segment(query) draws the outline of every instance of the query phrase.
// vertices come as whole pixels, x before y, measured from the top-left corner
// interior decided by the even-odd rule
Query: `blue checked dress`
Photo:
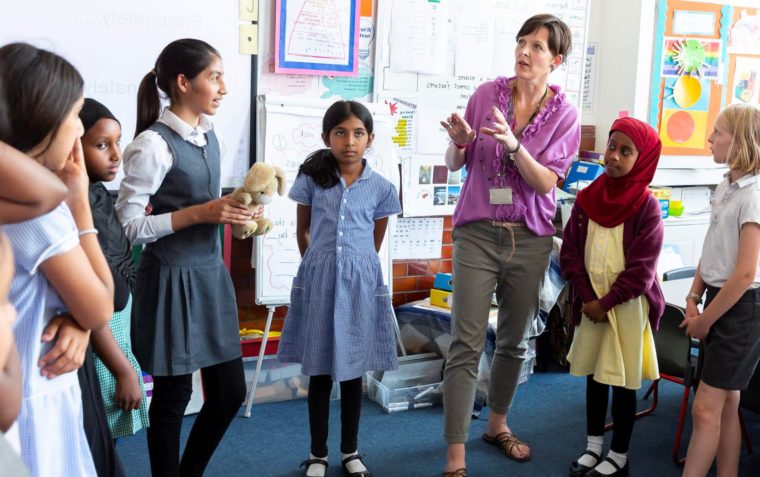
[[[79,244],[77,229],[67,204],[62,203],[53,211],[28,221],[3,227],[12,245],[16,265],[9,298],[18,311],[18,317],[13,327],[23,379],[23,397],[18,422],[22,458],[34,477],[95,477],[96,473],[90,449],[84,433],[81,391],[76,371],[66,373],[50,380],[40,375],[38,360],[50,350],[52,343],[41,344],[41,336],[45,327],[57,313],[65,310],[65,306],[39,267],[50,258],[69,252]],[[0,475],[5,475],[1,468]]]
[[[366,164],[361,176],[348,188],[343,181],[329,189],[320,188],[308,175],[299,174],[290,190],[289,197],[300,204],[311,206],[310,242],[293,282],[290,305],[283,328],[278,353],[279,361],[300,363],[304,375],[329,375],[337,382],[361,377],[365,371],[395,369],[398,365],[391,300],[388,289],[384,284],[380,261],[374,245],[374,220],[400,213],[401,209],[396,188]]]

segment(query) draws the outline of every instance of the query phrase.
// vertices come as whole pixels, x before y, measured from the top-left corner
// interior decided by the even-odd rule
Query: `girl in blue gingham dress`
[[[384,284],[378,252],[385,233],[388,217],[401,211],[397,191],[391,183],[370,168],[363,156],[374,137],[372,115],[363,105],[352,101],[338,101],[328,109],[323,119],[323,140],[328,147],[311,154],[301,167],[288,196],[297,202],[297,240],[303,259],[293,283],[289,310],[282,332],[278,355],[280,361],[301,363],[303,374],[310,376],[308,403],[311,434],[311,456],[302,464],[308,477],[324,476],[327,465],[327,444],[329,401],[333,380],[341,383],[341,460],[346,476],[365,477],[370,475],[357,451],[357,442],[362,392],[362,375],[368,370],[390,370],[398,367],[391,302],[388,289]]]

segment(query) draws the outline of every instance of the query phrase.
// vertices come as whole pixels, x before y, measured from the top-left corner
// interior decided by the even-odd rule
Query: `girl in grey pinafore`
[[[132,332],[134,352],[143,368],[152,375],[169,376],[189,374],[198,369],[228,361],[241,356],[236,302],[232,282],[222,260],[218,228],[216,224],[197,224],[161,238],[153,243],[146,245],[142,253],[136,281]],[[161,186],[151,200],[154,215],[171,212],[218,198],[220,189],[220,148],[213,130],[207,133],[208,145],[203,148],[190,144],[165,124],[158,122],[147,128],[160,134],[169,146],[175,159]]]

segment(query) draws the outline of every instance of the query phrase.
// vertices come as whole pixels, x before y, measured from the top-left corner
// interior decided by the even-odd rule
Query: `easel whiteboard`
[[[321,124],[324,113],[333,101],[306,100],[302,98],[260,96],[259,101],[263,109],[257,133],[258,155],[257,160],[282,167],[286,173],[288,192],[297,175],[299,166],[311,152],[325,147],[321,137]],[[285,305],[289,303],[291,286],[301,260],[296,239],[296,203],[286,196],[282,197],[276,195],[264,214],[274,221],[273,229],[263,237],[257,237],[254,242],[253,261],[256,269],[255,282],[255,298],[258,305]],[[398,166],[391,140],[391,122],[387,106],[364,103],[373,113],[375,139],[365,156],[373,170],[387,178],[399,189]],[[389,287],[392,274],[392,263],[387,242],[396,221],[391,217],[389,221],[388,232],[379,253],[385,280]]]
[[[453,212],[464,177],[445,177],[444,154],[450,138],[438,123],[454,111],[463,114],[470,96],[481,83],[499,76],[510,76],[514,74],[516,35],[525,20],[537,13],[552,13],[567,23],[572,33],[572,50],[565,62],[550,75],[549,82],[560,86],[570,102],[576,105],[580,114],[583,85],[583,67],[586,50],[589,0],[442,0],[436,3],[417,0],[384,0],[378,3],[375,63],[374,102],[389,104],[393,112],[393,141],[399,148],[402,167],[404,216],[448,215]],[[435,175],[436,170],[443,171],[440,180],[428,180],[428,171]]]

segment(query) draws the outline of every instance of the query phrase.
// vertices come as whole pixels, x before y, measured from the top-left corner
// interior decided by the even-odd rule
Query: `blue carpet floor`
[[[519,463],[506,459],[496,449],[479,438],[486,428],[485,413],[472,423],[468,452],[469,475],[476,477],[566,476],[570,462],[576,459],[585,446],[584,379],[572,377],[563,372],[534,373],[526,384],[520,385],[510,418],[510,425],[518,435],[532,446],[533,458],[528,463]],[[308,454],[309,444],[306,402],[301,399],[253,406],[252,418],[237,417],[208,466],[206,476],[296,477],[301,475],[297,466]],[[376,477],[440,477],[445,453],[445,446],[442,439],[442,407],[436,407],[388,415],[374,402],[365,399],[360,432],[360,452],[366,456],[365,461]],[[670,454],[675,432],[682,388],[678,385],[663,381],[660,392],[660,402],[655,413],[636,421],[630,455],[632,476],[680,477],[682,471],[672,463]],[[149,472],[145,431],[134,436],[118,440],[118,449],[130,476],[147,476]],[[759,453],[751,455],[742,450],[740,476],[760,476],[760,416],[745,411],[745,419]],[[339,402],[333,402],[331,409],[330,467],[327,476],[342,476],[339,460]],[[183,442],[192,424],[193,417],[188,417],[183,428]],[[690,432],[687,427],[683,444],[684,452]],[[645,407],[649,402],[640,402],[640,407]]]

